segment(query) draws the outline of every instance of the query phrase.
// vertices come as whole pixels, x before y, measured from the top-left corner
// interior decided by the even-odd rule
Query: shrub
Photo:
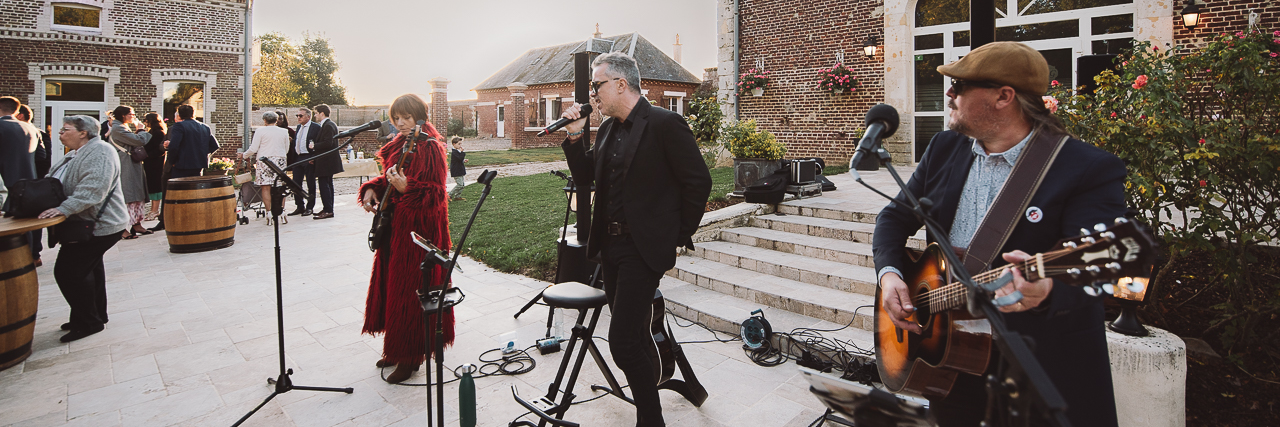
[[[775,136],[767,131],[758,129],[755,120],[735,121],[725,125],[721,133],[721,137],[724,147],[737,159],[753,159],[776,160],[782,159],[786,152],[786,147],[776,140]]]
[[[447,129],[448,135],[453,136],[473,137],[478,135],[478,130],[474,128],[465,128],[462,119],[449,119]]]

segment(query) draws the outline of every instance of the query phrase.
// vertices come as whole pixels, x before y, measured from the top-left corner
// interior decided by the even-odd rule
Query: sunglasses
[[[603,85],[610,82],[621,79],[620,77],[618,78],[614,78],[609,80],[601,81],[591,81],[589,85],[590,85],[590,92],[598,92],[599,88]]]
[[[970,87],[985,88],[999,88],[1005,86],[997,83],[978,81],[969,81],[958,79],[951,79],[951,85],[953,90],[956,95],[960,95],[965,89]]]

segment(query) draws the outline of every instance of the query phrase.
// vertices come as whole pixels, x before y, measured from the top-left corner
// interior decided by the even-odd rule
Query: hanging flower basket
[[[769,71],[764,71],[753,68],[739,76],[738,88],[737,92],[739,96],[744,96],[748,93],[752,93],[752,96],[761,96],[765,87],[770,83],[771,79],[769,75]]]
[[[818,70],[820,79],[819,85],[819,89],[838,95],[847,91],[853,93],[862,85],[851,69],[838,62],[831,68]]]

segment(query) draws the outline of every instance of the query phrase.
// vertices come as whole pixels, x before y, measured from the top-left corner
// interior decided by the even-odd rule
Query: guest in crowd
[[[0,178],[9,185],[13,185],[21,180],[36,178],[36,165],[35,158],[39,143],[38,130],[28,122],[17,119],[14,115],[22,105],[17,98],[9,96],[0,97]],[[40,261],[40,245],[37,239],[38,235],[34,232],[27,232],[33,260]],[[8,206],[2,206],[0,210],[8,210]]]
[[[295,195],[296,209],[287,215],[291,216],[302,215],[312,217],[316,194],[315,190],[316,186],[315,166],[313,162],[307,161],[311,156],[311,149],[316,138],[320,133],[320,125],[312,121],[311,109],[305,108],[299,108],[295,116],[299,121],[294,136],[294,143],[291,147],[290,155],[295,157],[289,161],[291,165],[297,163],[292,172],[294,181],[298,187],[303,188],[305,183],[306,199],[301,195]]]
[[[136,118],[133,108],[128,106],[119,106],[113,112],[113,118],[109,139],[116,148],[120,159],[120,167],[121,185],[130,217],[130,227],[125,233],[124,239],[135,239],[140,235],[153,234],[141,225],[146,212],[145,204],[149,200],[143,163],[132,160],[131,150],[137,147],[145,147],[152,137],[146,130],[143,124]]]
[[[320,197],[323,205],[321,211],[315,214],[314,219],[325,219],[334,217],[334,195],[333,176],[344,171],[341,157],[336,153],[332,153],[314,159],[315,173],[319,186]],[[330,113],[330,106],[323,104],[313,107],[321,128],[315,139],[314,146],[310,148],[315,155],[323,154],[337,147],[339,143],[335,136],[338,132],[337,124],[329,119]]]
[[[107,111],[104,115],[106,119],[101,122],[100,129],[100,138],[105,141],[108,140],[110,133],[111,127],[111,123],[114,119],[113,115],[111,111]]]
[[[277,166],[284,167],[290,143],[288,129],[277,126],[278,114],[272,111],[268,111],[262,115],[265,125],[255,130],[251,144],[245,152],[237,154],[240,158],[257,159],[255,184],[259,186],[259,190],[266,210],[271,212],[272,206],[271,189],[274,185],[277,177],[273,170],[264,165],[264,160],[272,162]],[[266,224],[270,226],[270,216]],[[289,177],[280,177],[285,180]]]
[[[449,194],[450,200],[466,200],[460,197],[462,190],[466,186],[465,179],[466,172],[465,165],[466,161],[465,156],[466,154],[462,147],[463,138],[460,136],[454,136],[451,140],[452,149],[450,155],[450,176],[455,180],[456,184],[452,191]]]
[[[146,179],[146,186],[147,196],[150,201],[150,210],[143,220],[149,221],[157,219],[160,214],[160,208],[163,198],[166,172],[165,164],[166,158],[163,143],[166,138],[166,126],[160,117],[159,113],[151,112],[146,114],[143,121],[151,136],[146,145],[147,158],[143,163]]]
[[[49,169],[52,156],[49,133],[34,126],[32,110],[28,105],[20,105],[17,112],[14,117],[18,120],[32,125],[36,130],[40,137],[35,156],[35,168],[37,177],[42,177],[46,175]]]
[[[416,95],[408,94],[397,97],[389,110],[401,134],[378,150],[377,158],[386,169],[385,174],[370,180],[361,187],[359,203],[369,212],[377,211],[381,195],[392,192],[388,202],[394,210],[386,241],[376,250],[362,331],[371,334],[384,333],[383,357],[376,363],[377,367],[397,367],[385,380],[397,384],[407,379],[426,359],[423,316],[416,293],[421,287],[424,274],[419,270],[424,251],[414,243],[408,232],[413,230],[447,252],[452,247],[448,226],[448,202],[445,198],[447,174],[445,147],[437,130],[429,123],[423,126],[421,134],[435,139],[419,141],[404,170],[396,169],[402,149],[410,137],[416,122],[427,120],[426,103]],[[442,338],[446,343],[451,343],[454,336],[453,310],[444,311]],[[436,267],[427,275],[433,286],[443,279],[446,273]]]
[[[177,109],[174,125],[169,128],[169,138],[165,145],[169,157],[174,158],[171,173],[171,178],[179,178],[200,176],[203,169],[208,167],[210,155],[220,147],[208,126],[194,119],[194,108],[189,105],[181,105]]]
[[[289,149],[290,156],[294,156],[293,144],[295,141],[296,135],[296,131],[291,127],[284,110],[276,110],[275,112],[278,118],[276,125],[287,130],[291,144]],[[291,165],[297,159],[287,159]]]
[[[63,216],[78,220],[93,221],[92,237],[86,241],[72,243],[61,242],[54,269],[55,278],[61,292],[70,307],[70,319],[61,328],[70,332],[60,338],[60,342],[71,342],[102,331],[108,320],[105,273],[103,255],[120,240],[130,221],[121,185],[120,157],[112,145],[95,136],[100,124],[90,116],[64,116],[59,134],[61,143],[72,150],[51,171],[49,175],[60,180],[68,197],[59,206],[42,212],[40,218]]]

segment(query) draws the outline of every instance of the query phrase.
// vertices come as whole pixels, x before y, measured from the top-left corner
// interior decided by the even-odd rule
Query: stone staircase
[[[680,317],[696,320],[715,330],[737,334],[742,321],[754,310],[762,308],[774,331],[786,332],[796,328],[834,329],[850,325],[836,332],[822,332],[823,336],[852,343],[862,349],[873,349],[873,308],[876,282],[871,246],[875,217],[886,201],[855,182],[850,174],[829,177],[839,188],[818,197],[787,201],[775,206],[762,206],[746,216],[714,229],[705,221],[694,250],[680,256],[674,268],[663,278],[661,289],[672,312]],[[864,179],[890,195],[897,192],[886,172],[863,174]],[[923,230],[908,243],[917,249],[925,246]]]

